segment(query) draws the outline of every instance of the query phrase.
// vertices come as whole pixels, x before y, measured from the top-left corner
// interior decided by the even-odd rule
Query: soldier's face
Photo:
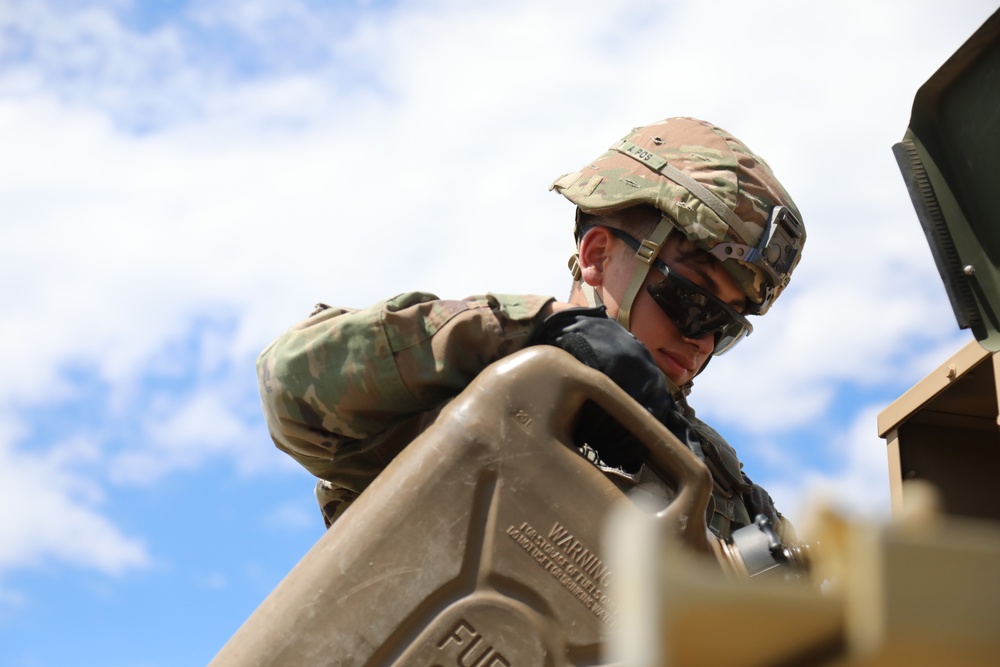
[[[684,337],[643,286],[636,297],[630,313],[630,330],[650,351],[659,368],[679,387],[694,378],[713,352],[715,340],[712,334],[693,339]],[[673,271],[710,292],[739,311],[745,309],[746,297],[720,263],[678,233],[669,237],[659,256]],[[633,251],[622,241],[615,239],[615,244],[610,249],[604,283],[609,314],[615,317],[636,265]],[[653,271],[646,277],[647,283],[659,279],[660,273]]]

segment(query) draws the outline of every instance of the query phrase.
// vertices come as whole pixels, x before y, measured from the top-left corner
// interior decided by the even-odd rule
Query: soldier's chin
[[[695,374],[683,364],[674,359],[669,355],[661,353],[657,357],[658,366],[663,372],[673,383],[679,387],[691,380]]]

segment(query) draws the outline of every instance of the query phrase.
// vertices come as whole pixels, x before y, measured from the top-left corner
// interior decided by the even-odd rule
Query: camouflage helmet
[[[551,187],[587,213],[599,214],[645,204],[664,212],[666,220],[698,246],[718,258],[748,298],[748,313],[764,314],[789,281],[790,274],[799,261],[806,234],[797,208],[768,165],[744,144],[725,131],[705,121],[682,117],[663,120],[634,130],[582,170],[561,176]]]

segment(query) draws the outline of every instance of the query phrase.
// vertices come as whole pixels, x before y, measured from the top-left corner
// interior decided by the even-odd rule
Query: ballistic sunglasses
[[[673,271],[661,260],[655,259],[652,264],[664,277],[647,285],[647,291],[685,338],[696,339],[712,333],[715,340],[713,355],[721,355],[733,347],[744,337],[752,333],[753,327],[742,314],[710,292]],[[618,229],[608,229],[638,253],[641,245],[634,237]]]

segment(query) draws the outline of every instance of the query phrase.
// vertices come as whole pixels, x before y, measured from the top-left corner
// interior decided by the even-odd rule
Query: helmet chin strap
[[[630,330],[630,314],[633,303],[665,241],[674,228],[673,224],[669,222],[667,217],[663,216],[649,237],[641,241],[640,246],[635,255],[637,265],[624,295],[620,303],[616,319],[626,330]],[[603,305],[603,301],[595,288],[582,280],[582,273],[579,262],[579,253],[570,258],[568,265],[574,279],[579,283],[581,291],[590,307],[595,307]]]
[[[629,284],[619,306],[617,317],[617,321],[628,330],[630,330],[630,314],[634,301],[662,247],[674,227],[664,215],[649,237],[641,241],[640,246],[635,255],[636,267]]]
[[[581,290],[589,306],[593,308],[603,305],[603,302],[599,294],[596,289],[585,283],[581,283]]]
[[[589,307],[594,308],[603,305],[603,301],[595,288],[586,283],[582,278],[582,272],[579,263],[579,254],[575,253],[569,259],[568,266],[573,276],[573,278],[579,285],[579,289],[584,296]]]

